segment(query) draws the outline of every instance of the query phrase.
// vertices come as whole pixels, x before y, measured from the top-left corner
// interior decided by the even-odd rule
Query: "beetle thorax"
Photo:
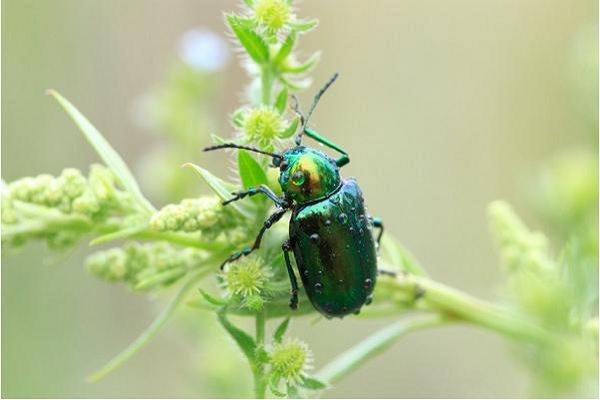
[[[298,146],[287,151],[283,154],[283,158],[279,180],[282,190],[294,200],[299,203],[305,203],[321,199],[327,197],[333,193],[339,188],[341,181],[339,170],[334,160],[323,153],[313,149]]]

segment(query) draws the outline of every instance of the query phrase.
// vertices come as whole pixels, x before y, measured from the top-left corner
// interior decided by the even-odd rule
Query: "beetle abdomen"
[[[368,303],[376,281],[377,259],[375,243],[371,230],[371,225],[365,209],[364,202],[360,188],[354,179],[344,180],[340,189],[329,197],[321,201],[304,206],[295,212],[290,222],[290,237],[295,258],[305,290],[314,307],[327,316],[342,316],[360,310],[363,304]]]

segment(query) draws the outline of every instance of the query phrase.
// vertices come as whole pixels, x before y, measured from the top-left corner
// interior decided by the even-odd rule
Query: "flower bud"
[[[271,363],[273,372],[291,383],[300,383],[303,375],[311,368],[312,354],[306,344],[296,339],[289,340],[284,343],[276,344],[273,349],[271,356]]]
[[[255,17],[260,27],[261,27],[267,32],[271,34],[277,34],[291,19],[292,15],[290,7],[286,1],[280,0],[258,0],[254,6]]]
[[[265,106],[261,106],[261,107],[250,109],[244,117],[243,126],[243,131],[247,140],[251,142],[256,142],[264,146],[269,146],[275,137],[284,130],[285,125],[279,113],[271,107]]]

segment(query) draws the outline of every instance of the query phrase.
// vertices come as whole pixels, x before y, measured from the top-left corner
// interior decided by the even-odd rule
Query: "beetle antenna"
[[[297,145],[300,145],[302,137],[302,135],[309,120],[319,101],[322,96],[334,82],[337,78],[340,75],[336,72],[322,88],[318,92],[315,96],[312,104],[305,118],[300,112],[298,105],[298,101],[296,97],[292,94],[292,98],[295,104],[291,105],[292,109],[296,114],[300,116],[301,120],[302,128],[296,137],[295,141]]]
[[[310,108],[305,120],[304,125],[305,126],[308,122],[321,97],[334,82],[337,78],[340,75],[336,72],[330,79],[319,91],[315,96],[312,103],[311,108]]]
[[[205,152],[223,149],[228,148],[234,148],[239,149],[246,150],[262,154],[268,155],[275,158],[279,158],[283,157],[280,154],[271,152],[264,151],[253,147],[239,145],[234,143],[226,143],[224,144],[216,145],[204,148],[203,151]]]

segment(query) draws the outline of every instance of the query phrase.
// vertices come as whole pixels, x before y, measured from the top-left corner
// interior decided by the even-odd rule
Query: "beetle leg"
[[[373,223],[373,226],[380,229],[377,239],[377,242],[379,248],[380,243],[384,230],[384,226],[382,220],[379,218],[374,218],[372,219]]]
[[[342,148],[336,144],[327,139],[323,137],[318,133],[310,128],[305,128],[304,133],[316,141],[332,149],[337,151],[343,155],[336,160],[336,164],[338,167],[342,167],[350,162],[349,154]]]
[[[270,188],[265,185],[261,185],[257,188],[251,187],[246,190],[238,191],[232,193],[233,197],[223,202],[222,204],[226,205],[230,203],[244,198],[247,196],[253,196],[262,193],[268,197],[278,205],[285,208],[288,204],[286,200],[277,196]]]
[[[228,258],[221,264],[220,269],[223,270],[225,265],[238,259],[243,256],[247,256],[255,250],[259,248],[263,236],[266,230],[270,228],[273,224],[280,220],[283,216],[289,209],[284,208],[280,208],[274,213],[264,222],[263,226],[259,232],[252,247],[247,247],[240,251],[233,254]]]
[[[282,248],[287,269],[291,285],[291,296],[289,305],[291,309],[296,309],[298,305],[298,286],[296,278],[290,261],[289,254],[291,248],[289,240],[283,243]]]

